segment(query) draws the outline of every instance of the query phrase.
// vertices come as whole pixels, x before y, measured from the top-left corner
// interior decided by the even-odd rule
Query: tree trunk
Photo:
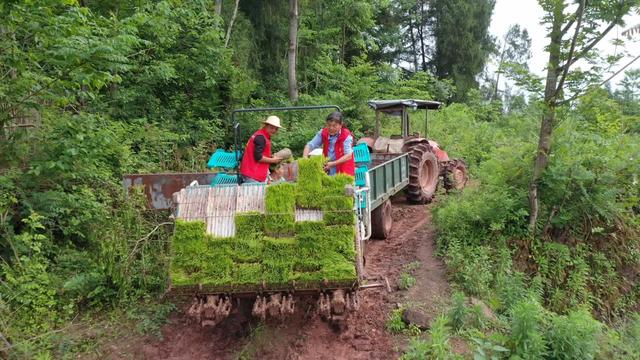
[[[228,47],[228,42],[229,44],[232,28],[236,18],[238,9],[239,3],[240,0],[236,0],[234,8],[231,19],[230,19],[225,39],[225,47]]]
[[[556,109],[558,93],[556,89],[560,72],[559,64],[560,62],[560,50],[562,39],[561,27],[563,22],[562,10],[563,10],[562,2],[559,3],[554,10],[552,26],[552,31],[550,35],[549,58],[545,88],[544,101],[545,106],[539,136],[539,140],[536,157],[533,169],[529,192],[530,212],[529,227],[531,235],[535,235],[536,227],[539,211],[539,198],[538,189],[539,181],[548,165],[551,142],[551,136],[555,123]]]
[[[346,25],[343,25],[342,28],[342,37],[341,44],[340,57],[340,61],[343,65],[345,62],[346,52],[345,47],[346,49]]]
[[[498,88],[500,76],[502,69],[504,61],[506,44],[506,37],[505,35],[504,41],[501,52],[497,72],[494,90],[489,100],[490,102],[498,98]]]
[[[410,17],[409,20],[409,28],[411,41],[411,45],[413,56],[414,68],[414,72],[418,72],[418,61],[416,45],[416,40],[414,32],[413,22]]]
[[[425,23],[424,2],[425,1],[421,1],[420,4],[421,21],[418,27],[418,33],[420,41],[421,47],[422,69],[422,70],[426,72],[427,71],[426,62],[426,53],[424,41],[424,27],[421,25]]]
[[[288,64],[289,97],[292,102],[297,102],[299,96],[298,91],[296,72],[297,62],[297,40],[298,34],[299,12],[299,5],[298,0],[290,0],[290,12],[289,35]]]
[[[215,11],[216,15],[221,16],[222,8],[222,0],[215,0]]]

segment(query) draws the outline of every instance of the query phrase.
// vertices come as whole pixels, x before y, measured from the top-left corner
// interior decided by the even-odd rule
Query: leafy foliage
[[[475,76],[481,72],[493,46],[492,41],[488,33],[488,27],[495,2],[490,0],[474,1],[450,1],[444,0],[442,1],[433,1],[429,10],[433,18],[433,29],[436,40],[433,64],[438,76],[452,79],[457,89],[455,98],[459,101],[465,99],[468,90],[477,87]],[[465,59],[461,63],[459,59]]]
[[[400,307],[393,310],[389,313],[387,321],[385,326],[388,331],[395,334],[400,333],[406,329],[406,325],[402,319],[402,315],[404,311],[404,308]]]
[[[572,311],[566,316],[559,316],[552,319],[547,336],[549,340],[550,348],[550,357],[554,359],[593,359],[598,349],[597,336],[600,331],[601,324],[594,320],[588,312],[583,310]]]
[[[225,4],[219,17],[212,1],[38,1],[5,2],[0,5],[0,184],[0,331],[12,343],[16,358],[66,357],[69,346],[54,347],[56,330],[78,315],[145,304],[166,288],[170,254],[168,214],[145,212],[143,193],[122,194],[121,177],[127,173],[202,171],[210,152],[233,143],[228,118],[234,108],[287,105],[285,60],[288,12],[286,2],[241,1],[228,46],[223,43],[233,8]],[[598,352],[610,358],[638,356],[636,320],[621,321],[636,304],[640,291],[637,282],[640,237],[638,172],[640,157],[637,72],[629,71],[620,91],[592,90],[569,107],[559,106],[549,167],[540,180],[540,213],[537,238],[529,238],[526,226],[528,181],[532,176],[529,164],[536,153],[537,120],[543,113],[535,97],[506,107],[482,102],[474,81],[490,47],[486,32],[492,1],[312,1],[302,3],[298,68],[301,105],[337,103],[344,111],[347,125],[358,138],[371,132],[375,120],[365,101],[376,98],[466,99],[466,103],[450,104],[429,118],[428,133],[453,157],[465,158],[473,178],[471,188],[439,200],[433,216],[439,232],[438,251],[446,260],[453,279],[470,295],[485,296],[494,310],[512,320],[513,308],[532,299],[588,327],[587,315],[571,315],[576,304],[591,308],[599,319],[624,323],[598,334]],[[329,216],[325,224],[291,224],[290,197],[287,218],[274,233],[296,237],[264,240],[264,217],[252,214],[237,218],[238,241],[232,243],[210,238],[201,245],[219,244],[218,259],[226,258],[216,275],[246,283],[258,275],[257,257],[268,247],[285,256],[295,242],[305,261],[278,268],[280,256],[270,259],[269,277],[353,277],[355,269],[334,265],[354,258],[353,226],[327,223],[352,223],[353,219]],[[322,113],[279,114],[287,127],[274,138],[274,147],[290,147],[297,155],[322,124]],[[632,4],[589,3],[579,46],[598,37],[598,19],[614,22]],[[321,209],[326,195],[337,196],[352,178],[307,178],[319,191],[294,195],[298,206]],[[193,263],[172,275],[178,282],[207,267],[210,260],[187,237],[176,243],[171,252],[199,252]],[[145,331],[155,332],[171,306],[159,306],[158,311],[130,313]],[[535,93],[541,91],[541,82],[521,64],[508,64],[507,73]],[[567,89],[576,90],[604,69],[597,64],[589,71],[574,72],[567,79]],[[555,343],[573,350],[559,326],[543,328],[550,355]],[[243,143],[260,122],[262,114],[238,116]],[[411,131],[424,131],[422,116],[411,114]],[[415,342],[415,354],[436,352],[431,345]],[[397,123],[383,122],[383,134],[399,133]],[[547,13],[561,1],[541,1]],[[442,349],[444,324],[440,324],[436,339]],[[449,31],[447,19],[459,19],[451,23],[465,31]],[[319,226],[326,229],[327,237],[313,238]],[[581,337],[582,349],[595,349]],[[328,261],[313,252],[314,243]],[[347,208],[336,200],[331,208]],[[584,52],[590,62],[597,54]],[[457,58],[447,60],[453,48]],[[428,59],[434,56],[432,75]]]
[[[404,360],[433,358],[434,359],[455,359],[459,357],[452,354],[449,341],[450,337],[447,316],[440,316],[434,320],[429,331],[430,336],[428,341],[425,341],[418,338],[413,338],[410,342],[407,351],[399,358]]]

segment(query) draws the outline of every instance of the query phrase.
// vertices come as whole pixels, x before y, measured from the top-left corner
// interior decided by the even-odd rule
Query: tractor
[[[409,182],[404,189],[407,201],[416,204],[426,204],[433,200],[439,182],[441,178],[445,189],[449,191],[453,189],[462,189],[468,181],[468,173],[466,163],[461,159],[450,159],[447,153],[435,141],[427,139],[428,123],[428,110],[438,110],[441,106],[441,102],[422,100],[403,99],[399,100],[372,100],[367,103],[375,112],[376,118],[373,137],[363,137],[357,143],[366,145],[375,158],[376,155],[409,153]],[[371,224],[374,238],[386,239],[392,226],[391,213],[391,203],[388,201],[373,210]],[[381,114],[392,116],[397,116],[401,118],[401,134],[389,137],[381,136]],[[424,138],[418,133],[410,133],[409,109],[414,110],[425,110],[424,131]]]

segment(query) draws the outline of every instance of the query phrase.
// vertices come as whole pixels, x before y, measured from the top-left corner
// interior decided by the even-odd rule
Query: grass
[[[292,235],[295,231],[295,227],[296,185],[287,183],[281,183],[276,185],[268,186],[266,191],[265,206],[266,211],[264,232],[271,236],[285,236]]]
[[[416,284],[416,279],[411,275],[405,272],[404,271],[401,275],[400,279],[399,286],[402,290],[407,290],[412,287]]]
[[[392,310],[389,315],[386,322],[385,326],[387,330],[391,333],[396,334],[402,333],[406,329],[406,325],[402,319],[403,311],[404,313],[404,308],[400,307],[400,308]]]
[[[314,156],[307,159],[302,159],[298,160],[299,175],[297,181],[300,190],[295,195],[297,205],[302,208],[315,209],[321,209],[323,197],[323,179],[326,175],[323,168],[324,158],[319,156]]]
[[[421,263],[418,261],[414,261],[404,265],[403,268],[404,271],[401,274],[399,281],[399,288],[403,290],[407,290],[414,286],[417,282],[416,278],[413,275],[415,271],[421,267]]]
[[[161,338],[162,334],[161,329],[176,306],[170,302],[160,302],[149,299],[141,301],[127,302],[111,309],[101,309],[80,314],[75,320],[56,330],[40,334],[35,341],[17,341],[12,343],[11,353],[7,359],[72,359],[85,358],[96,359],[105,358],[108,353],[114,354],[134,348],[139,344],[149,342],[150,337]]]
[[[322,206],[323,214],[323,219],[327,225],[355,225],[355,213],[353,210],[353,198],[350,197],[344,196],[325,196]]]

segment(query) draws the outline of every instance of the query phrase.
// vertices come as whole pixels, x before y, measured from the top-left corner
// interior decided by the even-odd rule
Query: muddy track
[[[360,310],[346,319],[346,328],[338,331],[314,314],[311,302],[300,301],[297,305],[295,314],[286,321],[261,324],[240,314],[232,315],[216,328],[201,328],[179,313],[174,314],[162,331],[162,340],[148,338],[115,344],[111,348],[108,357],[114,359],[130,358],[143,359],[234,359],[238,358],[279,359],[396,359],[403,345],[384,329],[389,311],[401,303],[420,309],[429,316],[434,316],[449,293],[443,264],[434,256],[434,231],[430,225],[431,217],[428,207],[406,205],[403,200],[394,204],[393,211],[394,224],[391,235],[386,241],[371,240],[367,245],[365,273],[368,278],[387,278],[393,291],[389,293],[384,289],[369,289],[362,292]],[[420,268],[413,273],[417,281],[415,286],[405,291],[399,291],[397,285],[404,265],[416,261],[420,261]]]

